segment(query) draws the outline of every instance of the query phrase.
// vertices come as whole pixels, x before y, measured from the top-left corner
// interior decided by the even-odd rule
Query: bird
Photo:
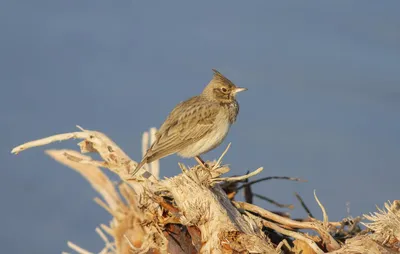
[[[146,164],[173,154],[176,154],[184,158],[194,158],[202,167],[206,168],[205,164],[200,155],[204,154],[220,145],[228,134],[231,125],[235,122],[239,112],[239,105],[236,99],[237,93],[248,90],[243,87],[238,87],[231,81],[214,68],[213,71],[213,77],[201,94],[190,98],[176,105],[158,130],[155,135],[155,140],[143,157],[141,161],[131,174],[132,177]]]

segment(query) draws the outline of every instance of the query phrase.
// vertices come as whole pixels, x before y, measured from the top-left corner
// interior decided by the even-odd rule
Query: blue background
[[[66,241],[70,240],[94,252],[102,249],[103,243],[94,230],[97,225],[109,221],[110,216],[91,200],[97,195],[80,175],[44,155],[43,150],[51,148],[76,148],[76,140],[28,150],[16,156],[9,154],[12,148],[24,142],[58,133],[76,131],[75,124],[106,133],[134,159],[139,161],[141,154],[141,133],[151,127],[160,125],[175,104],[199,93],[212,77],[211,68],[216,68],[238,85],[250,89],[237,97],[241,106],[240,115],[223,145],[203,158],[215,159],[230,141],[232,146],[224,161],[232,166],[231,174],[242,174],[263,165],[265,169],[260,176],[283,175],[307,178],[307,184],[275,180],[254,185],[254,191],[284,203],[295,203],[294,217],[306,216],[292,193],[299,192],[315,215],[321,219],[321,214],[313,198],[314,188],[333,221],[349,215],[355,216],[375,210],[375,204],[382,206],[383,202],[399,198],[400,129],[400,1],[307,1],[303,2],[231,1],[203,1],[199,2],[171,1],[46,1],[0,1],[0,112],[1,116],[0,135],[0,191],[2,227],[0,231],[0,244],[5,253],[59,253],[67,248]],[[161,160],[162,175],[171,176],[178,173],[177,161],[192,165],[195,161],[181,159],[174,155]],[[257,204],[274,211],[278,208],[257,199]]]

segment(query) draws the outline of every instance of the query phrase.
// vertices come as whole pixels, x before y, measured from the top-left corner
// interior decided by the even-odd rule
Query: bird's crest
[[[213,79],[214,81],[230,85],[230,86],[234,86],[235,88],[235,84],[223,75],[218,71],[216,69],[212,69],[214,73]]]

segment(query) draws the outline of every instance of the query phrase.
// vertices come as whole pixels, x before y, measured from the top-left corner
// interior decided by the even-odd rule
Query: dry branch
[[[400,238],[400,200],[385,204],[385,209],[379,209],[376,213],[364,216],[370,221],[363,224],[370,229],[362,234],[357,229],[361,218],[346,219],[341,222],[329,222],[326,210],[314,192],[314,196],[322,211],[323,221],[312,218],[311,213],[302,200],[297,196],[310,217],[302,220],[295,220],[280,212],[272,212],[249,203],[232,201],[239,189],[245,188],[246,200],[251,202],[254,196],[270,199],[253,193],[250,188],[252,184],[271,179],[303,180],[290,177],[269,177],[248,181],[249,177],[254,177],[262,171],[262,167],[244,176],[220,177],[231,170],[226,166],[221,166],[222,160],[229,148],[230,143],[217,161],[208,162],[209,170],[198,166],[190,168],[180,163],[182,173],[176,176],[159,180],[159,165],[158,161],[142,168],[135,179],[130,179],[130,173],[138,164],[129,158],[114,142],[101,132],[86,130],[80,127],[81,131],[56,135],[23,144],[11,150],[16,154],[26,149],[69,139],[83,139],[79,144],[81,152],[70,150],[47,150],[46,153],[55,160],[75,170],[85,177],[102,198],[95,198],[96,202],[114,217],[108,225],[102,224],[95,230],[106,246],[97,253],[283,253],[385,253],[398,253]],[[153,128],[143,134],[142,145],[142,153],[153,143],[156,130]],[[106,168],[119,175],[123,182],[117,186],[110,181],[100,168]],[[86,254],[90,252],[68,241],[68,246],[76,252]],[[104,161],[96,161],[83,153],[94,152],[99,154]],[[304,229],[313,231],[314,236],[301,231]]]

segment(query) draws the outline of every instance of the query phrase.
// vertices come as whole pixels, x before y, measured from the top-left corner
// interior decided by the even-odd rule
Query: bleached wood
[[[75,170],[85,177],[102,198],[95,198],[96,202],[113,216],[108,226],[102,223],[96,231],[105,243],[105,247],[98,253],[177,253],[212,253],[278,253],[284,241],[274,246],[262,230],[264,226],[272,231],[300,240],[292,241],[296,248],[291,248],[296,254],[304,251],[298,248],[304,247],[308,253],[321,253],[325,250],[335,254],[365,253],[372,254],[389,253],[399,253],[398,244],[400,240],[400,201],[396,200],[392,203],[385,203],[385,209],[378,208],[378,212],[364,216],[370,221],[364,224],[373,230],[373,233],[351,237],[342,245],[330,234],[342,226],[344,222],[329,222],[326,210],[314,192],[314,196],[323,213],[323,221],[312,218],[307,221],[297,221],[271,212],[252,204],[241,202],[231,202],[222,187],[231,185],[235,188],[235,183],[254,176],[261,172],[262,167],[244,176],[230,177],[221,177],[222,174],[229,172],[229,167],[220,165],[223,157],[229,148],[229,144],[217,162],[208,162],[212,170],[207,170],[199,166],[190,168],[180,163],[182,173],[174,177],[161,180],[144,170],[140,171],[138,179],[128,179],[130,170],[138,164],[132,160],[109,138],[101,132],[86,130],[78,126],[81,131],[56,135],[23,144],[11,150],[15,154],[29,148],[69,139],[84,139],[79,143],[81,153],[73,150],[47,150],[46,153],[57,161]],[[126,181],[117,186],[102,172],[101,167],[108,168]],[[81,254],[89,254],[90,252],[68,241],[68,247]],[[104,161],[97,161],[82,153],[98,152]],[[293,229],[308,229],[317,232],[320,237],[297,232]],[[156,176],[158,171],[158,165],[150,165],[151,172]],[[169,226],[177,224],[178,232],[169,232]],[[149,133],[151,142],[156,131],[152,128]],[[142,147],[148,147],[149,143],[144,142]],[[249,182],[248,186],[258,181]],[[174,239],[176,233],[179,239]],[[110,238],[105,235],[103,231],[107,233]]]
[[[263,224],[267,227],[272,229],[282,234],[293,237],[293,238],[301,240],[308,244],[317,254],[323,254],[324,252],[319,248],[315,242],[310,239],[306,237],[302,234],[297,232],[292,231],[282,228],[275,224],[269,221],[265,220],[263,220]]]
[[[27,149],[35,147],[42,146],[59,141],[63,141],[71,139],[84,139],[88,138],[88,134],[83,132],[71,132],[73,133],[69,133],[59,134],[36,140],[25,143],[16,147],[12,149],[11,153],[17,154]]]
[[[222,160],[225,155],[228,151],[231,145],[231,143],[228,144],[228,145],[217,161],[215,165],[213,166],[212,170],[214,170],[219,167],[220,167]]]
[[[74,250],[80,254],[93,254],[93,253],[88,251],[84,249],[69,241],[67,243],[68,247],[69,247]]]
[[[235,201],[234,204],[239,208],[256,213],[265,218],[270,219],[281,224],[286,225],[293,228],[308,229],[312,229],[317,231],[320,235],[327,245],[331,245],[332,248],[339,249],[340,245],[336,241],[323,226],[322,223],[316,222],[318,221],[312,222],[302,222],[283,217],[261,208],[254,205],[242,202]]]
[[[254,176],[260,173],[263,169],[263,167],[260,167],[254,171],[242,176],[233,177],[217,178],[212,179],[213,182],[239,182]]]
[[[244,219],[238,211],[233,205],[219,185],[209,186],[212,181],[209,173],[198,166],[178,176],[167,179],[160,182],[161,187],[168,190],[171,194],[176,204],[177,208],[183,212],[180,220],[183,225],[194,225],[200,229],[201,233],[202,243],[201,253],[222,253],[224,242],[236,251],[247,250],[253,253],[275,253],[275,250],[268,243],[260,228],[253,222],[249,224],[249,221]]]
[[[323,226],[327,228],[329,223],[328,223],[329,221],[327,213],[325,208],[319,200],[316,194],[316,190],[314,190],[314,197],[317,203],[321,209],[323,214]]]
[[[59,141],[64,141],[70,139],[84,139],[79,144],[82,153],[93,152],[98,152],[104,161],[101,166],[108,168],[118,174],[122,179],[127,181],[138,180],[144,180],[144,178],[154,182],[156,179],[152,174],[144,169],[139,170],[138,179],[131,179],[130,172],[136,168],[137,162],[134,161],[108,137],[101,132],[95,131],[87,130],[79,126],[76,126],[83,132],[76,132],[60,134],[25,143],[14,148],[11,152],[15,154],[30,148],[45,145]],[[83,163],[91,163],[87,161],[83,161]],[[99,166],[98,162],[96,166]]]

